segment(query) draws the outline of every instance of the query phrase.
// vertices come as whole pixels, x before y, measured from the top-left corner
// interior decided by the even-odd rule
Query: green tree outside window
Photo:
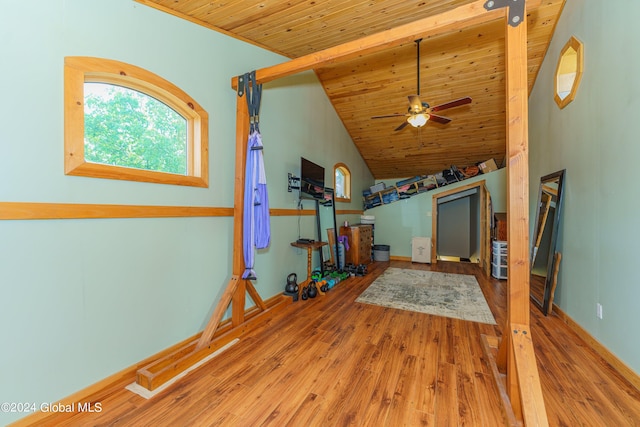
[[[187,171],[187,120],[170,107],[154,98],[132,89],[106,83],[85,83],[85,159],[89,162],[185,175]]]

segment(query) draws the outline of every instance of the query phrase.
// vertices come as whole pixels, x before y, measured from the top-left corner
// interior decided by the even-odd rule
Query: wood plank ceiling
[[[315,70],[331,102],[365,161],[376,179],[400,178],[435,173],[453,165],[464,168],[493,157],[499,165],[504,161],[506,143],[504,21],[500,21],[456,31],[440,36],[423,40],[420,47],[420,99],[433,106],[466,96],[473,98],[472,104],[450,109],[439,113],[452,119],[449,124],[443,125],[430,121],[422,128],[407,126],[402,131],[395,131],[405,118],[370,119],[373,115],[406,114],[408,106],[407,95],[417,94],[416,44],[410,43]],[[233,1],[189,0],[135,0],[144,4],[291,58],[296,58],[474,2],[470,0],[237,0]],[[537,8],[528,10],[528,74],[529,92],[533,86],[564,4],[565,0],[542,0]]]

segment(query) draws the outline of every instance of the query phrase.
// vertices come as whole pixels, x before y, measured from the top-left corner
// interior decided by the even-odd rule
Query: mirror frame
[[[340,255],[337,247],[338,237],[338,232],[336,210],[336,205],[335,190],[329,187],[325,187],[325,202],[316,201],[316,212],[317,224],[316,222],[318,241],[322,242],[322,224],[320,210],[320,204],[324,207],[331,207],[332,214],[331,221],[333,224],[332,228],[334,232],[333,234],[334,248],[329,244],[329,257],[326,259],[331,259],[332,251],[335,251],[336,261],[336,267],[339,268],[340,262]],[[321,269],[324,269],[325,258],[321,258]],[[330,243],[332,241],[327,237],[327,242]],[[330,195],[330,198],[326,199],[326,195]],[[322,253],[322,250],[318,251]]]
[[[536,242],[541,231],[538,229],[540,224],[540,206],[542,202],[543,190],[544,184],[553,181],[557,181],[558,183],[555,212],[554,213],[552,229],[547,260],[547,273],[544,285],[543,298],[541,302],[537,296],[530,292],[530,297],[542,310],[546,317],[549,312],[549,305],[552,297],[551,292],[552,285],[556,260],[555,253],[556,254],[558,233],[562,210],[563,200],[563,190],[565,175],[565,169],[543,176],[540,180],[533,234],[531,239],[530,266],[530,270],[533,270],[534,263],[537,253]]]

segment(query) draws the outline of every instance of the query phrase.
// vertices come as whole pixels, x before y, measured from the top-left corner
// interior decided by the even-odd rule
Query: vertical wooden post
[[[523,19],[516,28],[506,24],[506,102],[507,124],[506,128],[507,178],[507,227],[508,249],[508,280],[509,290],[508,319],[510,323],[529,325],[530,321],[529,302],[529,281],[530,277],[529,258],[529,179],[528,156],[528,94],[527,71],[527,20]]]
[[[208,346],[229,304],[232,306],[231,322],[234,327],[244,323],[245,317],[246,281],[241,278],[244,271],[243,236],[245,169],[249,131],[249,116],[246,92],[242,97],[236,96],[236,146],[235,163],[233,227],[232,277],[202,334],[195,350],[200,350]]]
[[[250,120],[249,116],[247,100],[247,92],[241,97],[236,95],[236,145],[235,168],[234,203],[233,257],[232,262],[232,268],[233,274],[242,277],[244,270],[243,237],[244,217],[244,191],[246,178],[245,171]],[[246,294],[246,281],[242,279],[238,281],[238,287],[233,295],[232,304],[232,325],[236,326],[244,322],[244,317]]]
[[[528,95],[527,72],[527,19],[525,18],[516,26],[506,25],[505,45],[506,59],[506,102],[507,206],[508,272],[507,309],[507,321],[498,355],[498,364],[502,371],[506,373],[506,389],[514,414],[518,420],[523,420],[522,391],[516,361],[517,355],[514,349],[514,338],[512,334],[517,325],[518,333],[529,334],[530,317],[529,306],[530,267],[528,250],[529,246],[529,192],[528,149]],[[533,383],[539,386],[535,361],[535,357],[531,357],[534,366],[526,366],[535,373]],[[544,404],[542,410],[544,414]]]
[[[529,227],[528,222],[528,120],[526,58],[526,45],[527,19],[523,20],[516,28],[506,24],[505,48],[506,54],[506,114],[507,196],[508,284],[507,311],[507,326],[503,333],[505,350],[500,353],[505,356],[507,379],[506,388],[516,419],[523,420],[520,391],[513,350],[511,331],[514,324],[529,325],[529,260],[527,252]]]

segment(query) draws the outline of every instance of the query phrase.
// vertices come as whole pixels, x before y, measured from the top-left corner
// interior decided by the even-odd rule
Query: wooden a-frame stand
[[[506,425],[544,426],[548,424],[530,331],[529,294],[529,260],[528,249],[529,221],[527,39],[527,18],[523,15],[518,26],[507,25],[508,9],[517,3],[498,0],[486,4],[505,4],[488,12],[484,7],[485,0],[478,0],[440,14],[423,19],[277,65],[256,71],[256,83],[260,84],[332,63],[383,50],[388,47],[456,31],[471,26],[498,20],[505,22],[505,39],[507,135],[506,141],[507,163],[508,286],[507,317],[502,339],[484,336],[485,347],[504,403],[504,420]],[[266,307],[250,282],[239,278],[242,271],[242,242],[244,171],[249,124],[246,97],[238,97],[236,112],[236,165],[234,207],[234,227],[233,276],[199,340],[151,366],[140,369],[137,382],[151,389],[204,357],[253,326],[262,316],[284,304],[280,298],[274,307]],[[244,312],[246,291],[256,303],[260,313],[251,317]],[[231,326],[226,329],[220,327],[220,320],[230,302],[233,306]],[[539,6],[541,0],[527,0],[528,10]],[[232,78],[232,87],[237,89],[238,79]],[[524,0],[517,4],[525,11]]]
[[[291,303],[291,299],[283,296],[264,302],[250,280],[240,278],[244,269],[243,246],[243,224],[245,169],[249,131],[249,119],[246,95],[237,97],[236,148],[234,201],[233,264],[232,268],[233,274],[200,337],[189,343],[167,356],[151,363],[137,371],[136,383],[150,390],[155,389],[251,329]],[[232,308],[231,321],[223,324],[221,319],[231,303]],[[247,292],[256,306],[245,311],[246,296]]]

